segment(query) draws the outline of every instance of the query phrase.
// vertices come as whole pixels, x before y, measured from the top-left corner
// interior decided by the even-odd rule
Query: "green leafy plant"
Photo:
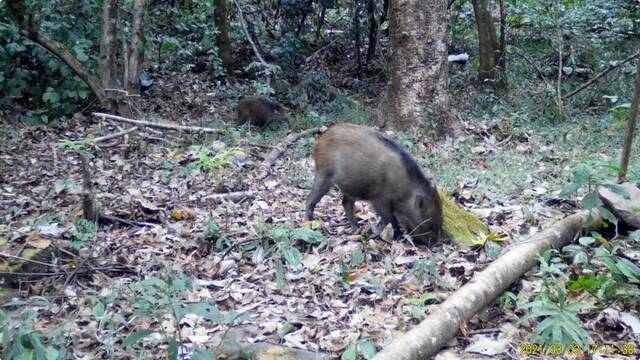
[[[191,150],[196,159],[189,164],[189,168],[197,170],[201,172],[209,172],[223,168],[223,167],[232,163],[229,158],[233,156],[243,156],[245,155],[243,151],[237,148],[225,149],[213,156],[209,156],[209,149],[204,146],[192,146]]]
[[[624,188],[616,184],[608,183],[604,183],[604,178],[602,171],[608,170],[617,173],[621,171],[619,167],[609,164],[598,162],[592,162],[590,163],[582,163],[576,166],[572,172],[572,183],[562,191],[561,196],[565,196],[576,193],[582,188],[586,188],[586,193],[581,202],[582,207],[590,211],[595,209],[599,211],[600,215],[606,220],[613,224],[617,224],[617,218],[609,210],[605,208],[597,193],[597,187],[602,186],[626,198],[630,197]],[[588,223],[594,221],[590,213]]]
[[[65,149],[71,150],[83,156],[88,159],[93,158],[93,154],[87,150],[92,142],[92,138],[86,138],[80,141],[74,141],[66,139],[61,140],[58,144],[60,148]]]
[[[28,303],[23,301],[15,301],[3,305],[8,306],[25,306],[22,310],[9,314],[0,308],[0,332],[2,332],[2,359],[12,360],[35,359],[64,359],[66,356],[66,344],[68,339],[65,335],[66,331],[71,331],[74,324],[70,322],[66,322],[60,325],[46,334],[40,329],[35,326],[41,322],[38,319],[39,315],[38,311],[31,306],[40,306],[46,308],[51,306],[50,302],[45,298],[39,297],[32,297]]]
[[[324,239],[321,233],[315,230],[304,228],[293,228],[289,226],[278,226],[271,229],[269,237],[273,240],[274,244],[267,252],[268,256],[272,254],[276,262],[276,267],[277,285],[284,288],[284,264],[290,269],[296,269],[300,267],[300,263],[301,253],[295,245],[298,240],[302,241],[308,244],[316,244]]]
[[[578,344],[582,347],[588,343],[589,339],[589,335],[581,326],[577,315],[580,310],[593,308],[591,305],[584,303],[567,303],[562,288],[556,284],[555,301],[546,293],[541,294],[536,301],[524,305],[523,308],[529,310],[528,314],[522,318],[522,321],[536,319],[538,318],[543,319],[535,326],[532,338],[533,342],[545,345],[556,344],[568,345],[574,343]]]
[[[500,307],[503,311],[509,308],[512,304],[516,306],[517,306],[518,302],[518,298],[517,297],[514,293],[510,291],[505,291],[499,298]]]
[[[404,312],[404,305],[411,305],[410,309],[411,315],[416,321],[420,321],[424,317],[424,313],[428,304],[429,303],[436,302],[438,299],[436,294],[428,292],[424,294],[417,298],[404,298],[400,301]]]
[[[70,245],[73,249],[80,249],[84,247],[87,242],[92,239],[96,237],[97,229],[96,224],[90,221],[84,220],[86,219],[81,219],[71,231],[70,235],[73,240]]]
[[[211,321],[229,326],[233,326],[236,322],[250,320],[247,316],[239,314],[232,310],[223,315],[214,305],[204,302],[184,304],[188,292],[192,287],[191,280],[183,275],[176,273],[170,273],[166,281],[156,277],[151,277],[129,285],[130,294],[126,297],[135,310],[136,317],[149,318],[154,319],[156,324],[163,324],[163,320],[168,314],[173,319],[173,323],[177,326],[186,315],[192,313]],[[124,348],[132,348],[148,335],[155,333],[161,333],[168,345],[169,358],[173,360],[179,358],[178,349],[182,348],[183,339],[179,330],[170,332],[162,328],[138,330],[132,333],[123,341]],[[214,357],[212,353],[201,350],[201,355]]]
[[[369,338],[362,338],[358,335],[352,338],[350,344],[341,356],[341,360],[356,360],[359,354],[366,359],[370,359],[374,357],[377,352],[376,351],[375,347]]]

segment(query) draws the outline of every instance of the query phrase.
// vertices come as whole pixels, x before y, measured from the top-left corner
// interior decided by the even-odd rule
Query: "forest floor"
[[[176,303],[211,302],[223,313],[247,316],[221,322],[210,321],[198,316],[184,316],[180,326],[185,349],[211,347],[211,336],[223,334],[230,327],[251,327],[253,340],[280,343],[285,346],[340,355],[353,341],[369,341],[379,348],[397,332],[409,330],[429,311],[499,255],[485,248],[462,250],[446,241],[428,248],[403,241],[386,242],[377,236],[376,215],[366,203],[356,205],[361,227],[359,235],[350,231],[335,189],[315,209],[324,238],[316,246],[294,241],[291,234],[297,229],[317,226],[304,220],[304,203],[313,179],[313,162],[309,159],[314,137],[303,138],[287,150],[267,172],[260,166],[264,157],[290,130],[284,127],[264,132],[231,128],[221,137],[142,130],[127,137],[85,148],[94,155],[90,167],[95,196],[106,214],[147,224],[133,227],[118,223],[92,230],[80,222],[82,175],[78,151],[60,145],[63,140],[75,140],[117,132],[116,124],[89,119],[72,122],[63,128],[1,124],[0,237],[7,240],[2,249],[46,242],[59,247],[80,246],[91,271],[75,272],[72,260],[62,264],[57,276],[32,277],[10,294],[25,299],[38,295],[49,299],[48,306],[38,305],[38,326],[47,331],[67,321],[77,336],[71,351],[79,357],[86,355],[126,357],[119,341],[134,331],[162,328],[166,334],[173,335],[177,328],[170,311],[159,306],[145,317],[138,313],[145,297],[132,285],[150,277],[175,281],[182,272],[194,281],[188,291],[171,295]],[[509,242],[495,245],[504,248],[544,229],[550,223],[566,216],[577,208],[577,201],[558,195],[569,184],[573,167],[582,162],[617,163],[620,146],[603,133],[621,140],[624,129],[596,119],[527,127],[497,117],[488,121],[460,115],[466,129],[462,137],[437,143],[391,134],[414,154],[425,171],[459,203],[479,215],[497,233],[508,236]],[[447,345],[461,357],[517,358],[519,346],[531,342],[532,322],[518,320],[525,313],[505,297],[469,322],[467,336],[458,336]],[[597,321],[598,312],[590,312],[580,317],[595,343],[632,343],[640,350],[639,339]],[[519,305],[529,302],[543,284],[539,275],[531,274],[512,287]],[[153,347],[168,351],[167,342],[162,337],[148,336],[135,349],[141,353]],[[282,266],[284,248],[292,244],[300,250],[299,266]],[[109,312],[130,319],[125,325],[114,316],[112,327],[95,313],[99,303]],[[246,191],[244,198],[218,202],[210,194]],[[208,108],[204,99],[199,115],[220,111],[224,103]],[[583,293],[574,296],[569,292],[567,301],[596,301]],[[629,254],[640,260],[640,251],[629,249]],[[638,178],[637,161],[630,173]],[[180,112],[192,105],[177,105]]]

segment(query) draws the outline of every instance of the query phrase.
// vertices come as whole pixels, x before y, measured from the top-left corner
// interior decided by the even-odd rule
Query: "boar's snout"
[[[398,212],[399,221],[411,236],[419,243],[431,245],[440,240],[442,224],[442,208],[441,201],[435,189],[431,188],[430,191],[421,192],[410,197],[406,203],[404,209]]]

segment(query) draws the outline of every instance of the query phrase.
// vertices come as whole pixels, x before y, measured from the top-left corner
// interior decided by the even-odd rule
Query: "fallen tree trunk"
[[[310,134],[323,133],[328,129],[325,126],[309,129],[298,133],[294,133],[290,134],[268,154],[262,164],[263,168],[270,168],[275,160],[285,152],[288,146],[292,144],[302,137],[306,136]]]
[[[109,119],[119,121],[136,125],[155,128],[172,130],[181,131],[198,132],[215,133],[222,133],[225,131],[220,129],[201,127],[176,125],[172,124],[158,123],[140,120],[131,119],[119,116],[103,113],[99,113],[95,112],[91,115],[104,119]]]
[[[527,241],[517,245],[488,266],[485,270],[477,274],[466,284],[454,293],[431,314],[417,326],[405,334],[395,339],[372,359],[377,360],[395,359],[399,360],[422,359],[435,354],[457,333],[461,324],[471,319],[477,313],[503,293],[507,288],[538,263],[538,255],[551,248],[561,248],[573,240],[583,227],[589,216],[589,212],[585,210],[572,215],[554,224],[546,230],[533,236]]]

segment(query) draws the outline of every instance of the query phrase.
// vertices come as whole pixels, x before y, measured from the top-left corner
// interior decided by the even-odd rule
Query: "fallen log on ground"
[[[180,131],[197,132],[216,133],[222,133],[225,131],[221,129],[191,126],[174,125],[176,124],[159,123],[147,121],[132,119],[114,115],[103,113],[99,113],[95,112],[91,115],[101,118],[114,120],[141,126],[163,129],[173,130]]]
[[[292,144],[302,137],[306,136],[310,134],[322,133],[328,129],[324,126],[310,129],[297,133],[290,134],[280,143],[266,156],[264,162],[263,160],[262,166],[267,169],[270,168],[275,160],[285,152],[288,146]]]
[[[536,265],[538,260],[538,255],[551,248],[559,249],[572,241],[580,232],[589,217],[589,211],[581,211],[553,224],[550,228],[533,236],[525,242],[518,244],[491,264],[483,271],[474,275],[470,281],[453,294],[422,322],[408,332],[395,339],[372,359],[377,360],[405,360],[422,359],[435,354],[457,333],[461,324],[469,320],[482,309],[493,301],[524,274]],[[593,217],[598,217],[594,210]]]

